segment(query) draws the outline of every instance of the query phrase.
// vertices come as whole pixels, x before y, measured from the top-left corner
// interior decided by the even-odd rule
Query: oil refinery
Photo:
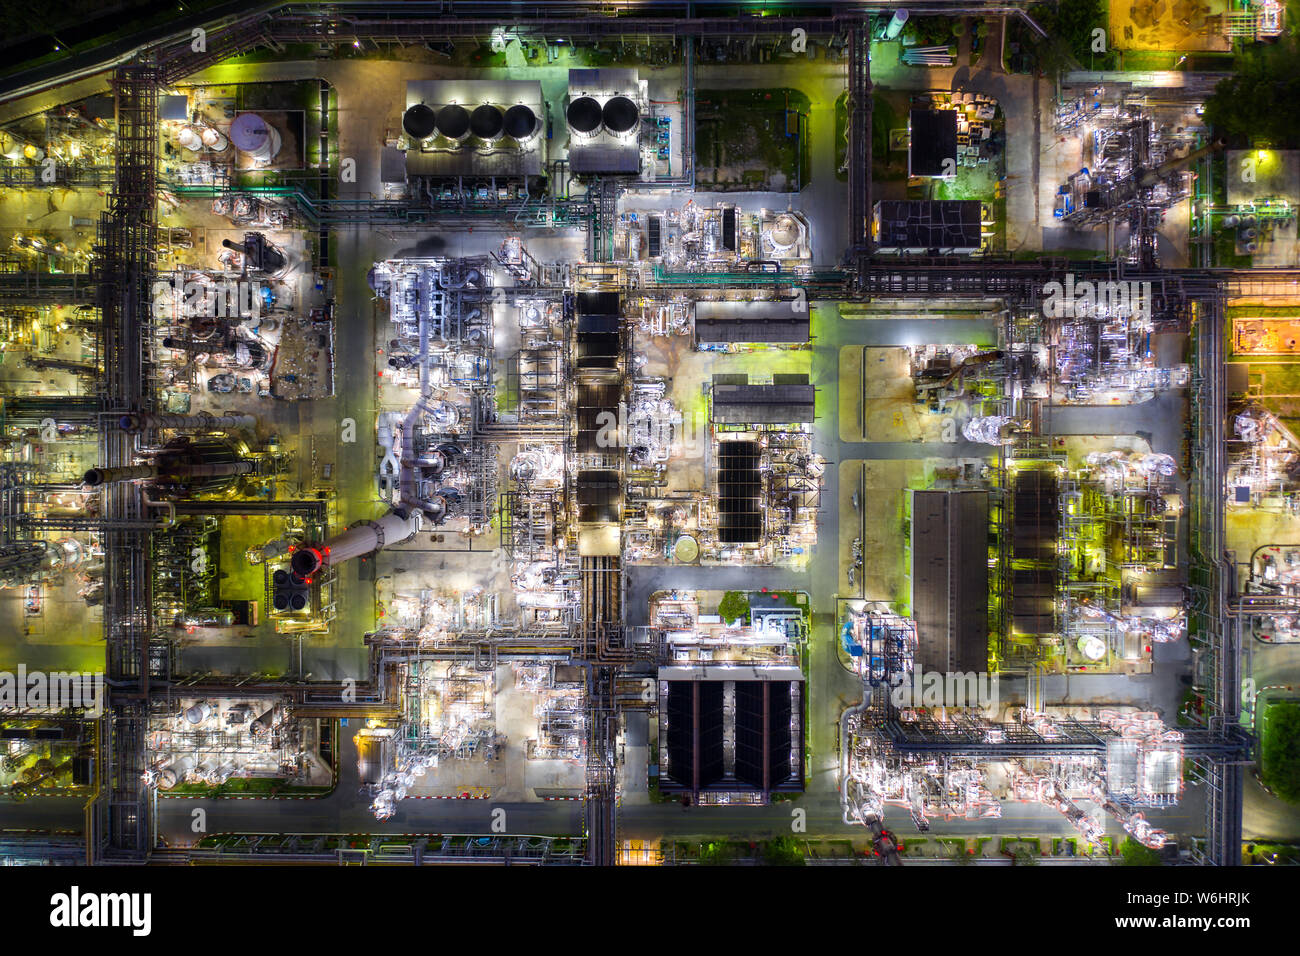
[[[14,30],[0,87],[0,862],[17,864],[1054,865],[1232,866],[1300,861],[1300,380],[1291,383],[1300,319],[1300,143],[1242,133],[1223,106],[1238,60],[1263,42],[1300,62],[1279,3],[1112,5],[1100,3],[554,3],[163,5],[137,0],[116,24],[95,13]]]

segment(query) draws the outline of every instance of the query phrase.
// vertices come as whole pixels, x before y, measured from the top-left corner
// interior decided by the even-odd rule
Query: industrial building
[[[916,668],[923,672],[973,672],[987,670],[988,612],[988,494],[981,490],[926,490],[911,493],[911,605],[916,623]]]

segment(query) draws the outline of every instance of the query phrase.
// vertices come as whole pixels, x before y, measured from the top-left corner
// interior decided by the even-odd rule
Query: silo
[[[421,141],[433,135],[436,129],[436,115],[432,109],[423,103],[419,103],[408,107],[403,116],[402,122],[403,130],[412,140]]]
[[[540,125],[534,112],[529,106],[518,104],[511,107],[506,111],[504,119],[504,128],[506,134],[521,144],[529,142],[535,137],[540,130]]]
[[[236,148],[255,162],[268,163],[277,155],[281,147],[281,137],[279,132],[256,113],[241,113],[232,123],[230,129],[230,139]]]
[[[626,96],[619,95],[611,98],[604,104],[602,111],[604,126],[608,131],[621,139],[629,139],[635,137],[639,131],[640,110],[635,102]]]
[[[589,96],[581,96],[570,101],[566,114],[571,137],[582,140],[594,139],[601,131],[603,125],[601,107],[597,100]]]
[[[501,137],[504,125],[504,118],[500,108],[491,104],[483,104],[476,108],[471,115],[470,122],[471,133],[477,138],[487,142],[494,142]]]
[[[437,130],[443,137],[460,143],[469,135],[470,125],[470,113],[463,106],[451,104],[443,107],[437,112],[436,121]]]

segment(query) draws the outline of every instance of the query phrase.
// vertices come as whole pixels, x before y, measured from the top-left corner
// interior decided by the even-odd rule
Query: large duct
[[[635,102],[626,96],[619,95],[611,98],[603,105],[602,114],[604,126],[610,133],[621,139],[629,139],[635,136],[639,130],[640,111]]]
[[[570,101],[566,115],[571,136],[580,140],[594,139],[603,129],[603,114],[599,101],[589,96],[581,96]]]
[[[402,124],[404,132],[413,140],[420,141],[432,136],[436,129],[436,113],[428,106],[420,102],[408,108],[403,115]]]
[[[257,232],[246,232],[242,244],[227,238],[222,240],[223,247],[238,252],[244,257],[246,270],[250,269],[270,274],[276,274],[282,271],[287,263],[285,256],[276,246],[267,240],[264,234]]]
[[[535,137],[540,130],[541,126],[534,111],[529,106],[518,104],[511,107],[506,111],[504,119],[504,133],[522,144],[529,142]]]
[[[476,108],[470,116],[470,128],[473,135],[480,140],[487,142],[494,142],[501,137],[504,125],[504,120],[502,112],[499,107],[489,104],[484,104]]]
[[[362,522],[347,529],[319,546],[306,546],[295,551],[290,562],[293,573],[307,580],[325,565],[336,566],[353,558],[370,554],[392,544],[399,543],[413,537],[417,530],[417,519],[394,511],[376,520]]]
[[[469,135],[470,125],[470,113],[463,106],[451,104],[443,107],[437,112],[436,123],[437,131],[444,137],[456,142],[461,142]]]
[[[159,473],[158,465],[137,465],[107,468],[91,468],[84,473],[83,482],[86,486],[96,487],[106,484],[157,477]]]
[[[272,707],[250,723],[249,728],[250,734],[255,737],[267,735],[273,730],[276,722],[276,708]]]

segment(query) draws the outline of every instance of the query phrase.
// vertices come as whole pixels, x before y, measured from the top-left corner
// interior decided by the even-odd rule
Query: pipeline
[[[256,419],[253,415],[239,414],[216,416],[206,413],[199,413],[195,415],[172,415],[131,413],[122,416],[119,420],[119,426],[125,431],[138,432],[149,428],[210,431],[219,429],[230,430],[240,429],[251,430],[255,427]]]

